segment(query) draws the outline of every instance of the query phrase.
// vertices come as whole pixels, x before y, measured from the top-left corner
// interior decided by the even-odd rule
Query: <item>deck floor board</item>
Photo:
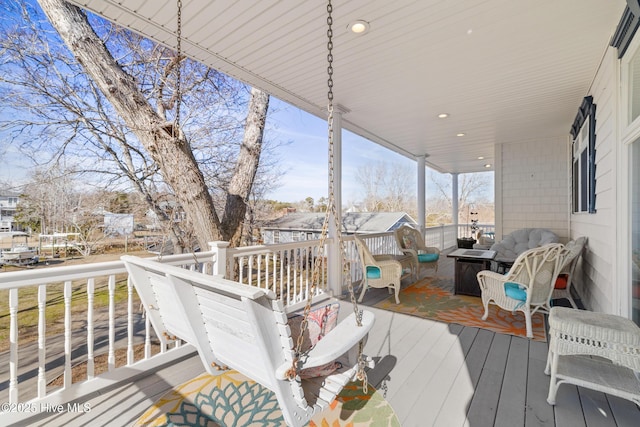
[[[467,413],[467,419],[464,424],[467,427],[474,425],[485,426],[490,426],[494,424],[499,400],[501,395],[501,391],[511,338],[510,336],[505,335],[493,334],[491,341],[491,346],[477,384],[476,390],[474,394]]]

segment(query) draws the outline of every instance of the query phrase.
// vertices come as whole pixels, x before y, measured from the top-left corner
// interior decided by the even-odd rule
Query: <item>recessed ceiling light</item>
[[[482,156],[477,157],[478,160],[482,160],[486,157]]]
[[[456,136],[460,137],[465,136],[465,133],[457,133],[458,134]]]
[[[490,168],[491,166],[491,164],[485,164],[485,166],[484,164],[485,168]]]
[[[352,32],[356,34],[361,34],[365,33],[369,30],[370,26],[370,25],[367,21],[361,20],[355,20],[357,21],[352,21],[348,26],[347,28]]]
[[[438,113],[438,118],[446,118],[450,115],[447,113],[440,113],[439,115]]]

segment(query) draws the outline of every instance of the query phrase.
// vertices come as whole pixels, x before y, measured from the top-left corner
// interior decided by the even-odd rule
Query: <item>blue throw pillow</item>
[[[433,262],[438,260],[439,258],[439,254],[418,254],[418,261],[421,262]]]
[[[381,271],[378,267],[372,266],[367,266],[366,269],[366,277],[369,279],[377,279],[381,278]]]
[[[527,292],[525,287],[517,283],[511,282],[507,282],[504,284],[505,294],[509,297],[521,301],[526,301],[527,296]]]

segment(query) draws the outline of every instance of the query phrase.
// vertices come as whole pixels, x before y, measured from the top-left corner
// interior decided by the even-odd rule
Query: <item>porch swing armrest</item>
[[[357,345],[359,341],[365,338],[373,326],[375,321],[374,313],[365,310],[362,314],[362,326],[357,326],[355,318],[355,313],[353,313],[343,320],[333,329],[326,335],[301,359],[299,368],[303,369],[321,366],[334,361]],[[291,367],[291,362],[287,361],[276,369],[276,378],[283,380],[287,378],[285,374]]]

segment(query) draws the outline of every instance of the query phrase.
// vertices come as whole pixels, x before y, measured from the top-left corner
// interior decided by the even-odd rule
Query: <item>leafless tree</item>
[[[480,221],[485,222],[493,219],[493,203],[486,198],[487,189],[491,187],[491,180],[488,173],[469,173],[459,175],[458,186],[458,202],[459,222],[464,223],[468,221],[467,214],[472,203],[480,213]],[[429,174],[429,185],[436,189],[439,196],[428,201],[428,211],[432,220],[440,221],[444,223],[452,223],[452,182],[450,174],[437,174],[433,172]]]
[[[364,209],[370,212],[382,211],[391,212],[402,211],[411,212],[415,211],[414,195],[415,193],[415,183],[412,172],[398,164],[383,162],[379,162],[374,164],[367,164],[358,168],[356,178],[359,184],[363,187],[365,196],[363,201]]]
[[[40,90],[41,99],[36,101],[29,95],[19,101],[31,106],[41,119],[47,117],[52,106],[64,104],[59,110],[67,123],[51,122],[47,128],[53,139],[65,141],[54,151],[53,160],[59,159],[62,153],[73,158],[72,153],[95,155],[93,171],[109,169],[99,167],[105,162],[113,162],[118,165],[118,173],[113,175],[111,186],[121,183],[121,176],[126,176],[151,203],[160,181],[167,183],[187,214],[190,234],[197,236],[201,248],[210,240],[226,239],[237,245],[240,239],[246,206],[260,159],[264,126],[269,100],[268,95],[255,89],[246,88],[201,65],[176,56],[174,52],[91,16],[92,27],[86,14],[76,7],[61,0],[41,0],[40,4],[54,27],[73,54],[72,59],[61,46],[49,43],[55,36],[40,23],[15,29],[7,43],[13,42],[12,49],[3,48],[3,57],[12,54],[10,67],[18,67],[21,61],[32,60],[28,73],[34,74],[35,88]],[[225,120],[212,122],[202,111],[212,106],[212,98],[205,95],[204,87],[219,89],[218,105],[229,107],[236,104],[238,93],[248,100],[246,119],[241,119],[237,109],[229,112]],[[177,99],[176,70],[183,66],[184,116],[179,129],[175,127],[175,110]],[[32,122],[11,123],[16,141],[27,134]],[[17,54],[20,46],[40,46],[40,55],[21,57]],[[65,86],[53,88],[47,83],[52,79],[64,82]],[[226,144],[221,135],[236,139],[236,144]],[[22,10],[25,17],[35,13],[25,6]],[[216,211],[212,195],[222,200]],[[222,146],[235,148],[227,151],[214,149]],[[48,56],[56,66],[41,60]],[[231,165],[229,169],[219,169],[224,164]],[[207,183],[212,182],[213,191],[209,190]],[[49,148],[44,142],[40,149]]]

